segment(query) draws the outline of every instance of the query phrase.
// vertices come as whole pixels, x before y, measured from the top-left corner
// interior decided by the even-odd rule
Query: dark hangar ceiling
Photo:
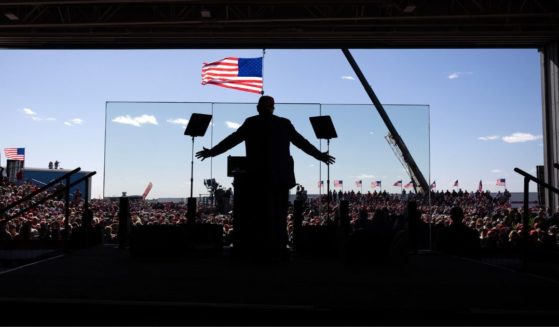
[[[538,47],[559,38],[559,0],[428,0],[312,1],[308,0],[244,1],[204,1],[80,0],[0,0],[0,48],[49,49],[186,48],[383,48]]]

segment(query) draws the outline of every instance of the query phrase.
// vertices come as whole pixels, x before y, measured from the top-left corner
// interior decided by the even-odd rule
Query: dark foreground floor
[[[522,325],[559,324],[559,313],[555,299],[559,293],[559,284],[552,281],[509,271],[458,258],[435,255],[412,255],[407,265],[345,266],[337,261],[300,259],[284,264],[243,264],[231,262],[228,257],[212,257],[175,260],[132,259],[127,251],[106,245],[69,254],[0,274],[0,305],[3,325],[61,325],[278,325],[379,325],[468,325],[477,324]]]

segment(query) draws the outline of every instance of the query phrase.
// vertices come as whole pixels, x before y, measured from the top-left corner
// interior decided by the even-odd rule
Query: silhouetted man
[[[284,251],[287,243],[287,217],[289,190],[296,185],[294,171],[294,163],[290,153],[290,142],[314,158],[330,165],[336,160],[326,152],[322,153],[300,134],[296,130],[288,119],[273,115],[275,100],[270,96],[262,96],[257,104],[258,115],[247,118],[243,124],[234,132],[211,149],[204,148],[195,155],[202,159],[219,155],[245,141],[247,164],[247,181],[253,202],[249,208],[251,224],[251,245],[273,253],[280,254]]]

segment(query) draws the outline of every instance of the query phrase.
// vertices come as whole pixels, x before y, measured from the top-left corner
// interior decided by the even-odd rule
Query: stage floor
[[[3,309],[2,324],[133,325],[312,325],[393,324],[401,325],[434,324],[522,324],[526,325],[555,324],[559,323],[559,313],[554,298],[559,291],[559,282],[490,266],[469,260],[433,254],[411,256],[407,264],[398,266],[389,264],[348,266],[334,260],[297,259],[285,264],[271,264],[237,263],[221,256],[180,259],[134,259],[127,252],[112,245],[103,245],[89,249],[76,251],[12,270],[0,273],[0,304]],[[27,313],[20,313],[22,306]]]

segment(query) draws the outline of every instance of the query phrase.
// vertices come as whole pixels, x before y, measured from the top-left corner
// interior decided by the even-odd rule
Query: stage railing
[[[559,190],[557,188],[518,168],[514,168],[514,171],[524,177],[524,185],[523,208],[523,226],[522,231],[524,243],[523,245],[524,255],[524,264],[526,267],[526,262],[530,257],[530,246],[529,237],[530,221],[529,198],[529,185],[530,181],[542,186],[547,189],[554,193],[559,194]],[[555,168],[559,169],[559,164],[554,164]]]
[[[83,240],[82,245],[88,246],[90,243],[90,227],[92,216],[89,207],[89,185],[92,177],[97,172],[91,172],[71,182],[71,177],[82,169],[78,167],[38,189],[18,200],[8,205],[4,208],[0,209],[2,220],[1,222],[3,226],[10,221],[36,208],[55,197],[64,196],[64,218],[63,249],[70,250],[70,192],[71,188],[81,183],[85,183],[85,193],[84,197],[82,222]],[[24,248],[30,245],[23,243],[33,242],[33,240],[22,240],[21,244]],[[60,186],[52,192],[51,187]],[[51,245],[56,244],[56,239],[55,242],[50,242]],[[22,205],[24,208],[17,208]],[[10,243],[10,241],[2,241]],[[45,242],[40,244],[46,244]]]

